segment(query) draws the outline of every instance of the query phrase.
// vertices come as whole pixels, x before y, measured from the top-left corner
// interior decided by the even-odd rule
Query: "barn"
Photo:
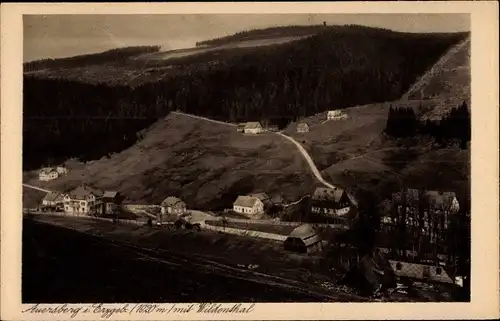
[[[304,224],[299,226],[293,230],[284,242],[284,250],[289,251],[300,253],[308,253],[320,250],[322,250],[322,245],[320,237],[314,228],[309,224]]]

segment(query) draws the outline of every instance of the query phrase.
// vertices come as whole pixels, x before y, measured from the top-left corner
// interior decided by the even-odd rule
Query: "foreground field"
[[[171,255],[163,259],[149,253],[145,254],[99,238],[48,225],[24,220],[23,245],[22,298],[22,303],[89,303],[100,302],[104,303],[127,302],[309,302],[327,301],[329,297],[282,285],[265,278],[246,278],[236,273],[221,272],[220,270],[201,266],[195,262]]]

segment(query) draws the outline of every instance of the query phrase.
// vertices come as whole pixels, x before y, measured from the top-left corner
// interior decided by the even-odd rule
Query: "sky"
[[[468,14],[273,14],[209,14],[173,15],[160,14],[156,15],[27,15],[23,16],[24,37],[23,62],[46,58],[58,58],[98,52],[120,47],[139,45],[161,45],[163,50],[190,48],[198,41],[229,35],[244,30],[277,26],[322,24],[324,20],[330,25],[354,24],[385,28],[405,32],[457,32],[470,30],[470,19]]]

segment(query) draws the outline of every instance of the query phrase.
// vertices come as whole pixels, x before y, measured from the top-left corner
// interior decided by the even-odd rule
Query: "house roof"
[[[311,224],[304,224],[297,227],[291,232],[289,236],[291,237],[302,238],[306,238],[317,234],[316,230],[314,228]]]
[[[43,168],[40,170],[40,174],[48,174],[52,172],[56,172],[56,170],[55,169],[50,167],[45,167],[47,168]]]
[[[103,192],[99,190],[89,186],[85,184],[83,184],[68,193],[71,199],[83,199],[88,196],[93,195],[97,197],[103,196]]]
[[[341,188],[337,188],[333,189],[329,188],[318,187],[314,192],[312,198],[315,200],[332,200],[336,202],[340,201],[340,199],[345,191]]]
[[[298,238],[302,240],[304,242],[305,246],[309,246],[313,244],[317,243],[321,241],[321,239],[314,228],[309,224],[304,224],[297,227],[292,231],[288,237],[291,238]]]
[[[297,129],[307,129],[309,127],[307,123],[303,122],[300,122],[299,124],[298,122]]]
[[[262,201],[262,202],[267,201],[270,199],[268,195],[266,193],[262,192],[260,193],[256,193],[248,195],[248,196],[253,197],[255,197]]]
[[[162,201],[161,206],[172,206],[180,202],[184,202],[179,198],[171,196],[170,196],[163,200],[163,203]]]
[[[256,197],[248,196],[238,196],[233,205],[235,206],[246,207],[253,207],[258,200],[260,200]]]
[[[50,192],[46,194],[46,195],[43,199],[43,200],[51,202],[54,202],[62,199],[62,195],[60,193],[56,192]]]
[[[106,198],[115,198],[118,194],[118,192],[116,191],[105,191],[103,197]]]
[[[263,127],[261,125],[260,122],[247,122],[245,126],[245,129],[258,129]]]
[[[389,259],[389,263],[396,276],[403,277],[412,278],[422,280],[426,280],[443,283],[453,283],[453,281],[442,267],[413,263],[390,260]],[[429,274],[429,277],[424,276],[424,270],[428,270]],[[438,275],[437,270],[438,268],[442,270],[440,272]],[[398,269],[398,264],[400,264],[400,269]]]

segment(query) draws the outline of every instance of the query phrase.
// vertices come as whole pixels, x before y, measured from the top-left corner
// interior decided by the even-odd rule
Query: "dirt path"
[[[219,121],[204,117],[194,115],[181,112],[173,111],[171,113],[188,117],[197,119],[211,122],[224,125],[236,127],[237,125],[234,124],[221,121]]]
[[[298,149],[301,154],[308,164],[312,172],[317,179],[319,181],[324,185],[329,188],[335,189],[336,187],[333,185],[327,182],[322,176],[311,157],[301,144],[291,137],[279,132],[275,133],[281,136],[293,143]]]
[[[25,187],[33,189],[44,192],[48,193],[52,192],[52,191],[42,188],[22,183],[23,187]]]

